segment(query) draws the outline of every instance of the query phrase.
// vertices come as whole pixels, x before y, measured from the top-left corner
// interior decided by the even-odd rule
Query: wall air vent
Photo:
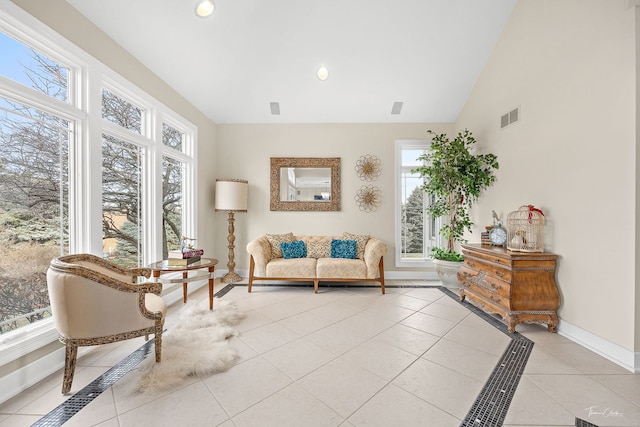
[[[520,115],[520,107],[518,107],[501,116],[500,121],[500,128],[504,128],[515,123],[519,121]]]
[[[272,115],[280,115],[280,107],[278,102],[270,102],[270,110]]]
[[[393,115],[399,115],[401,112],[403,106],[403,102],[395,101],[392,106],[391,113]]]

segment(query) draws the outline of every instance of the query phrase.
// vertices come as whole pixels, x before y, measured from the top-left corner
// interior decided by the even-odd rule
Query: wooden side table
[[[206,258],[201,258],[201,260],[188,265],[170,265],[165,261],[160,261],[150,264],[149,267],[152,271],[155,282],[166,283],[183,283],[183,302],[186,303],[187,299],[187,283],[197,280],[201,280],[205,275],[199,274],[189,277],[189,271],[193,270],[206,269],[208,270],[209,304],[211,311],[213,307],[214,275],[215,266],[218,262],[218,259]],[[182,272],[182,278],[172,279],[160,280],[160,274],[169,272]]]

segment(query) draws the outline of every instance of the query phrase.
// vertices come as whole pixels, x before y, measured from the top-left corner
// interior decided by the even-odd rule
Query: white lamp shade
[[[248,182],[241,180],[216,180],[215,191],[215,210],[241,212],[246,212],[248,205]]]

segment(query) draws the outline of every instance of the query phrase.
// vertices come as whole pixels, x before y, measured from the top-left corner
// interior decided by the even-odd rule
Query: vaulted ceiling
[[[297,123],[450,122],[455,121],[518,0],[215,0],[216,10],[207,19],[195,16],[195,0],[66,0],[74,7],[216,123]],[[329,77],[323,82],[316,75],[319,66],[328,67]],[[402,102],[399,114],[391,114],[395,102]],[[279,107],[279,114],[272,114],[272,107]]]

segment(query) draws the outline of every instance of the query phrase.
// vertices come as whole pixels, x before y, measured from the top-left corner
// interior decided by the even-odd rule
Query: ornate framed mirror
[[[340,158],[279,158],[271,158],[270,173],[270,211],[340,211]]]

